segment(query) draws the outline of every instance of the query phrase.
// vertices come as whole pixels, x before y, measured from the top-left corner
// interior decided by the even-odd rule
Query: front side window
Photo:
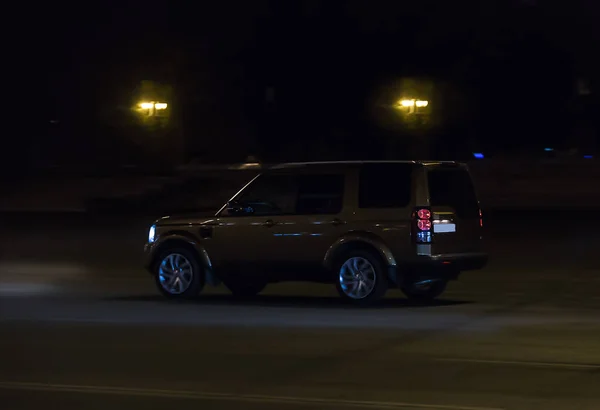
[[[292,175],[270,174],[265,174],[260,176],[234,199],[243,206],[251,208],[253,215],[275,215],[294,214],[298,190],[297,179]]]
[[[235,214],[229,214],[227,210],[224,215],[237,216],[297,215],[338,214],[342,208],[344,188],[344,175],[329,175],[318,174],[301,175],[265,174],[260,176],[234,199],[235,204],[244,210]]]

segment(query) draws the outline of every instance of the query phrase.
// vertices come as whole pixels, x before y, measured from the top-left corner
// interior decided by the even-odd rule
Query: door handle
[[[341,220],[337,218],[333,218],[335,219],[331,220],[330,224],[334,226],[337,226],[345,224],[346,222]]]
[[[269,219],[270,220],[267,220],[261,225],[268,228],[270,228],[276,225],[276,221],[275,223],[274,221]]]

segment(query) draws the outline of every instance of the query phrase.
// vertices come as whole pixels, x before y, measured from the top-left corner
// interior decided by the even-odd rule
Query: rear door
[[[470,175],[466,166],[457,164],[438,164],[426,166],[429,195],[433,222],[433,235],[432,254],[450,254],[473,253],[482,252],[482,232],[480,207]]]
[[[322,277],[323,259],[332,243],[344,232],[346,217],[343,212],[343,204],[346,179],[344,173],[326,172],[299,174],[297,178],[298,188],[294,214],[277,216],[272,219],[277,223],[271,230],[273,235],[271,249],[274,269],[278,278],[282,280],[317,280]]]

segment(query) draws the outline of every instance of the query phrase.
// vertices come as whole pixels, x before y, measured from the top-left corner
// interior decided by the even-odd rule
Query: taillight
[[[421,220],[430,220],[431,218],[431,213],[429,209],[421,209],[417,211],[418,218]]]
[[[413,214],[414,225],[413,223],[413,238],[416,243],[432,243],[432,214],[430,209],[424,208],[416,208]]]
[[[480,227],[483,228],[483,221],[482,212],[480,208],[479,213],[479,219]]]
[[[431,221],[429,220],[425,220],[419,219],[417,222],[417,226],[419,230],[424,231],[430,231],[431,229]]]

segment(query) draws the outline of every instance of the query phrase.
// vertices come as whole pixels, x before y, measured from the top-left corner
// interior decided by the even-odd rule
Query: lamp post
[[[429,101],[424,99],[412,98],[400,98],[393,106],[397,111],[401,120],[405,135],[410,135],[410,139],[408,142],[408,149],[413,157],[418,158],[427,158],[430,154],[430,147],[429,122],[430,118]]]

